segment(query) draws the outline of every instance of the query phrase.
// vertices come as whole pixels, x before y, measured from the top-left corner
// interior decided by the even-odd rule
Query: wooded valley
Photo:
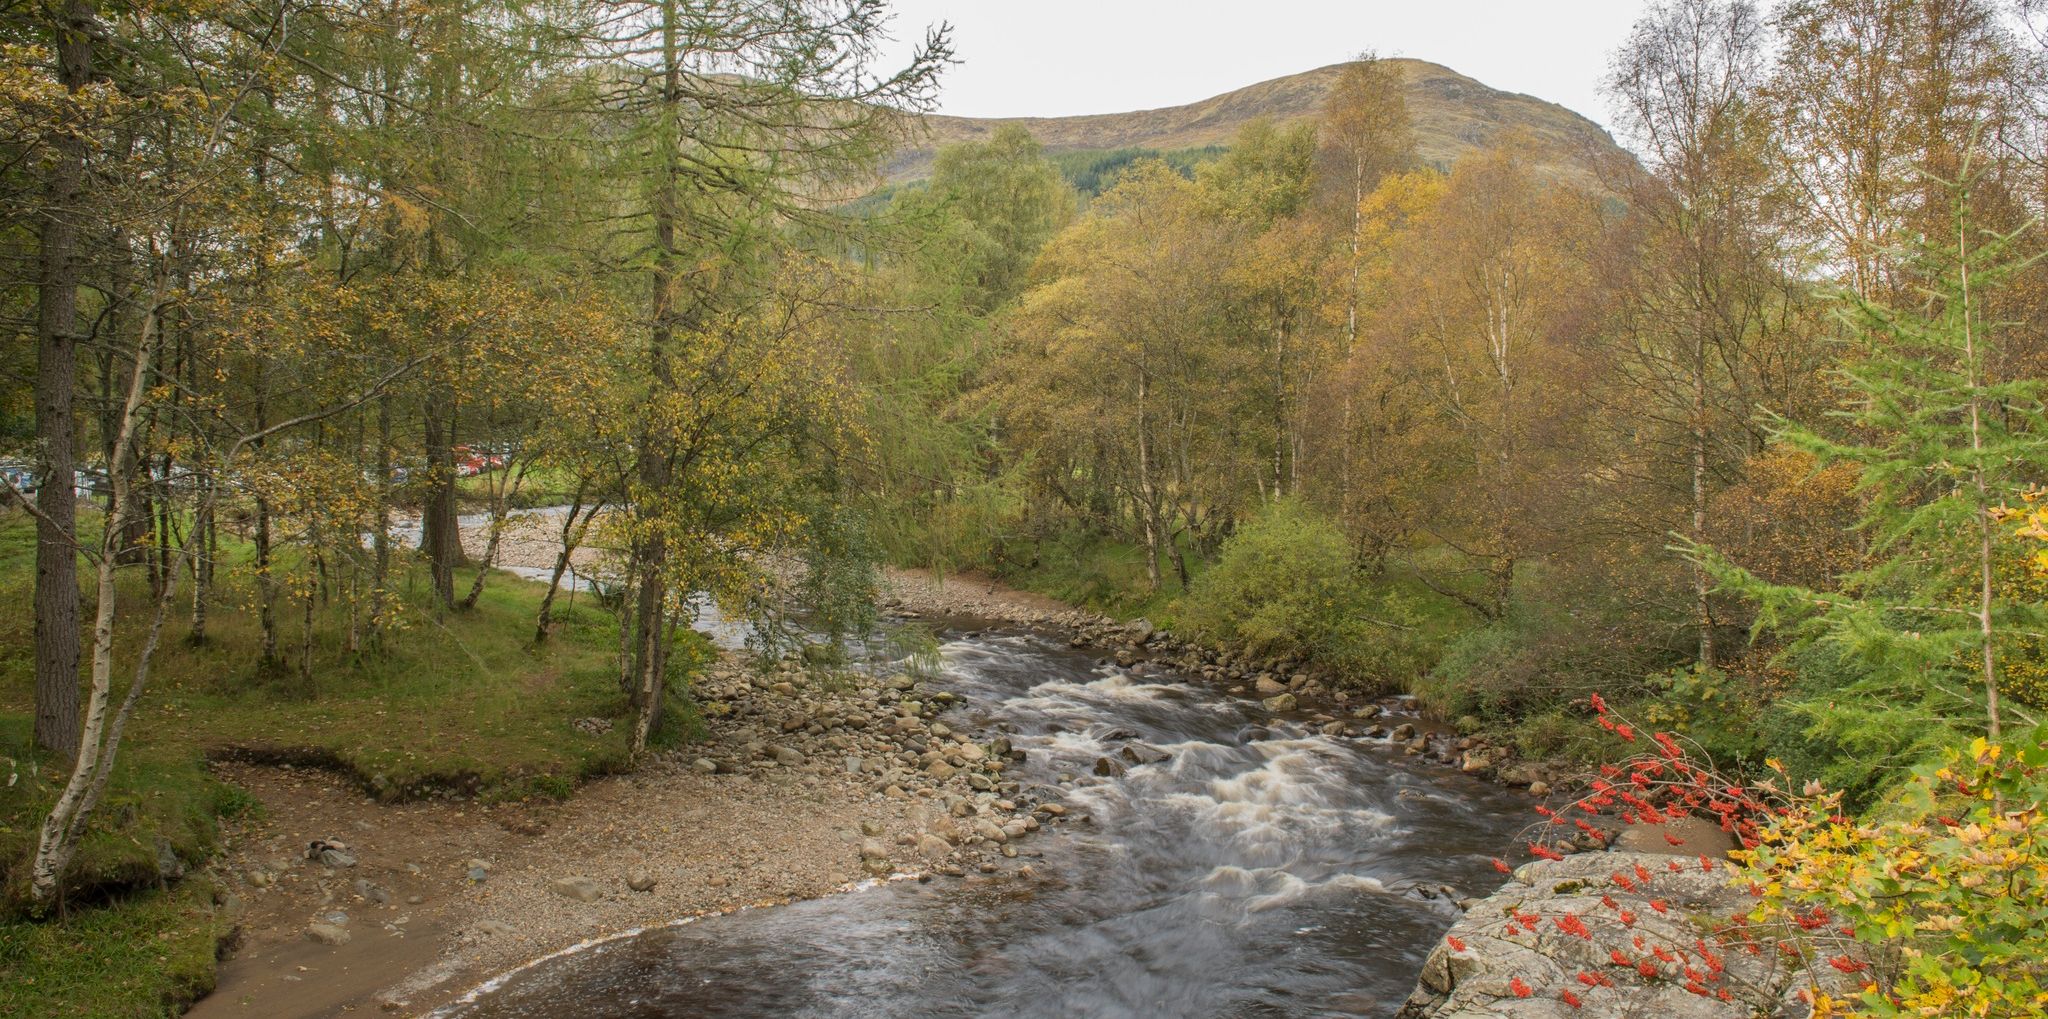
[[[713,655],[691,624],[712,607],[749,622],[756,654],[843,666],[842,640],[875,634],[889,569],[972,576],[1155,627],[1353,697],[1411,694],[1440,723],[1529,759],[1614,767],[1608,703],[1731,776],[1795,775],[1837,795],[1828,814],[1888,822],[1852,865],[1895,872],[1906,853],[1988,873],[2025,915],[1911,900],[1921,919],[1959,916],[2005,948],[1941,941],[1896,959],[1862,1005],[1830,1015],[2042,1015],[2048,706],[2048,11],[2008,0],[1661,0],[1647,6],[1602,79],[1617,136],[1504,113],[1446,149],[1410,105],[1429,65],[1367,54],[1331,73],[1313,116],[1246,117],[1225,145],[1052,147],[1016,123],[900,159],[927,137],[954,46],[935,25],[905,60],[883,0],[563,0],[538,3],[67,0],[15,5],[0,13],[0,741],[14,777],[0,794],[1,931],[47,955],[58,914],[112,910],[161,842],[197,865],[238,807],[201,763],[233,746],[312,749],[391,783],[391,799],[441,793],[447,774],[507,799],[565,794],[705,737],[696,682]],[[1900,792],[1962,755],[1999,771],[1997,799],[1920,803]],[[1994,860],[1943,857],[1912,825],[1940,813],[2006,839]],[[563,738],[572,719],[607,720],[602,736]]]

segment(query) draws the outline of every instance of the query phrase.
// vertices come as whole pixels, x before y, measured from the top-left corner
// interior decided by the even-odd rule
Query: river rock
[[[1289,692],[1289,687],[1285,684],[1278,681],[1269,674],[1261,674],[1254,683],[1254,689],[1261,698],[1270,697]]]
[[[889,855],[889,848],[878,838],[864,838],[860,844],[859,853],[863,860],[886,860]]]
[[[1262,702],[1263,707],[1269,712],[1282,713],[1294,711],[1297,706],[1297,699],[1293,693],[1281,693],[1274,696],[1266,697]]]
[[[1170,754],[1147,744],[1134,742],[1124,746],[1118,754],[1126,761],[1134,765],[1144,765],[1163,762],[1170,759]]]
[[[1818,978],[1824,990],[1840,993],[1841,973],[1791,970],[1774,959],[1731,950],[1718,955],[1727,972],[1712,985],[1736,990],[1732,1003],[1684,990],[1683,960],[1660,965],[1647,981],[1634,968],[1611,965],[1611,950],[1637,957],[1629,939],[1638,936],[1656,945],[1687,946],[1712,935],[1697,917],[1723,918],[1747,910],[1751,902],[1745,890],[1731,885],[1727,869],[1667,871],[1668,856],[1596,851],[1556,861],[1535,861],[1516,870],[1511,881],[1485,899],[1477,900],[1426,959],[1417,988],[1396,1016],[1400,1019],[1583,1019],[1588,1016],[1656,1016],[1660,1019],[1745,1019],[1759,1013],[1743,999],[1747,988],[1769,1000]],[[1591,940],[1575,936],[1551,921],[1568,914],[1586,917],[1597,934]],[[1627,938],[1608,932],[1616,909],[1629,909],[1637,919]],[[1640,865],[1655,876],[1626,889],[1611,877]],[[1575,979],[1579,972],[1604,973],[1617,986],[1589,989]],[[1542,918],[1534,933],[1514,925],[1516,914]],[[1561,990],[1571,990],[1583,999],[1582,1009],[1562,1000]],[[1512,989],[1517,978],[1535,993],[1524,998]],[[1669,907],[1662,913],[1650,907],[1652,897]],[[1767,1014],[1804,1015],[1805,1011],[1781,1011]]]
[[[1416,728],[1414,724],[1405,722],[1398,725],[1391,731],[1391,738],[1397,742],[1406,742],[1416,735]]]
[[[550,882],[549,890],[555,894],[581,902],[594,902],[603,897],[602,888],[594,879],[581,875],[558,878]]]
[[[628,888],[635,892],[650,892],[657,886],[657,880],[651,873],[641,869],[629,871],[626,881]]]
[[[331,946],[338,946],[348,943],[352,937],[349,931],[340,926],[326,923],[312,923],[305,928],[304,935],[308,940]]]
[[[784,746],[776,746],[772,752],[772,756],[777,763],[787,767],[799,767],[808,761],[806,755],[792,747]]]
[[[716,762],[709,758],[698,758],[692,762],[691,770],[699,774],[706,775],[716,774],[718,767]]]

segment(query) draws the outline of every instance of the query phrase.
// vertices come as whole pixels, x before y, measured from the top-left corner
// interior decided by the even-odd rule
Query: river
[[[454,1019],[665,1017],[1283,1017],[1392,1015],[1409,992],[1427,951],[1458,916],[1452,897],[1484,895],[1499,883],[1491,863],[1528,817],[1522,796],[1407,757],[1392,742],[1325,737],[1296,722],[1268,726],[1259,705],[1148,665],[1123,670],[1039,633],[1000,630],[948,632],[941,676],[928,684],[966,698],[946,719],[1009,734],[1028,757],[1009,774],[1087,817],[1022,842],[1033,875],[893,881],[838,895],[651,930],[531,964],[439,1014]],[[1134,736],[1171,756],[1110,778],[1093,775],[1093,765]]]

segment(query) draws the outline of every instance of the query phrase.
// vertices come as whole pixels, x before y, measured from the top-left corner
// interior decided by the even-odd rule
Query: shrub
[[[1174,609],[1180,624],[1212,641],[1267,656],[1307,658],[1329,666],[1351,680],[1388,685],[1414,668],[1419,653],[1414,633],[1418,612],[1397,594],[1374,591],[1366,584],[1343,533],[1326,518],[1292,500],[1273,503],[1224,542],[1215,564],[1202,573]]]
[[[2012,1017],[2048,1015],[2048,819],[2042,811],[2048,797],[2048,732],[2037,730],[2025,740],[2002,746],[1976,738],[1966,753],[1950,749],[1943,765],[1923,769],[1904,790],[1905,820],[1879,824],[1853,821],[1822,804],[1779,823],[1750,857],[1749,869],[1766,893],[1752,920],[1793,924],[1809,956],[1826,957],[1845,973],[1869,966],[1869,980],[1858,997],[1817,1001],[1816,1016]],[[1827,917],[1824,927],[1799,923],[1818,914]]]
[[[1326,641],[1342,621],[1342,613],[1359,586],[1346,541],[1335,526],[1295,502],[1276,503],[1236,532],[1222,547],[1218,560],[1200,579],[1182,601],[1178,609],[1182,623],[1211,638],[1260,653],[1282,654],[1307,653]]]
[[[1560,809],[1541,807],[1527,847],[1530,855],[1557,860],[1564,841],[1608,842],[1613,827],[1588,820],[1597,816],[1632,825],[1688,816],[1713,818],[1743,846],[1730,869],[1699,856],[1699,872],[1726,871],[1734,887],[1745,888],[1757,905],[1688,944],[1647,942],[1624,905],[1606,895],[1601,909],[1547,916],[1517,911],[1501,936],[1516,941],[1551,926],[1589,941],[1592,955],[1609,954],[1618,967],[1635,966],[1644,979],[1680,981],[1689,992],[1776,1013],[1777,987],[1733,980],[1722,964],[1736,951],[1796,962],[1799,993],[1817,1016],[1849,1019],[1970,1016],[2010,1019],[2048,1014],[2048,727],[2006,746],[1976,738],[1966,752],[1949,748],[1943,763],[1920,770],[1878,822],[1843,815],[1840,795],[1813,781],[1795,792],[1781,762],[1768,759],[1762,780],[1739,779],[1698,762],[1698,747],[1671,733],[1641,729],[1593,695],[1594,722],[1634,756],[1601,766],[1585,795]],[[1588,970],[1554,988],[1514,977],[1513,995],[1556,994],[1575,1007],[1606,1004],[1595,997],[1633,975],[1619,968],[1612,977]],[[1609,878],[1613,887],[1632,893],[1655,893],[1667,879],[1663,871],[1639,865]],[[1665,867],[1671,875],[1689,873],[1695,865],[1675,856]]]

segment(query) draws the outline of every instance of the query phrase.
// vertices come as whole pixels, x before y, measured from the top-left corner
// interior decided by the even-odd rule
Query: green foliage
[[[1953,732],[1941,725],[1902,729],[1892,727],[1846,730],[1815,708],[1833,701],[1858,678],[1857,666],[1819,645],[1788,652],[1778,665],[1789,682],[1783,689],[1768,689],[1747,678],[1720,671],[1685,667],[1653,678],[1638,711],[1644,722],[1685,734],[1718,767],[1755,773],[1769,760],[1779,761],[1792,773],[1818,780],[1842,795],[1845,803],[1857,810],[1877,802],[1887,788],[1913,764],[1938,752]]]
[[[1892,817],[1880,823],[1853,821],[1826,804],[1782,821],[1747,863],[1765,896],[1751,921],[1783,925],[1808,956],[1871,983],[1863,992],[1822,996],[1816,1016],[1862,1017],[2041,1016],[2048,1005],[2048,745],[2048,731],[2036,730],[2007,745],[1975,739],[1966,753],[1949,747],[1940,762],[1921,768],[1901,791]],[[1816,915],[1828,918],[1823,925],[1798,922]]]
[[[140,890],[105,908],[74,909],[59,919],[44,921],[0,919],[0,1015],[54,1019],[166,1019],[183,1014],[187,1006],[213,989],[215,958],[235,927],[233,918],[216,907],[212,882],[193,878],[167,890]]]
[[[1212,145],[1203,147],[1169,150],[1131,147],[1108,150],[1079,150],[1057,153],[1049,157],[1065,179],[1080,193],[1092,198],[1100,195],[1114,186],[1120,176],[1132,165],[1148,160],[1163,161],[1185,176],[1193,177],[1199,167],[1221,157],[1227,151],[1223,146]]]
[[[923,266],[934,275],[963,274],[978,291],[970,307],[986,313],[1016,293],[1039,249],[1073,218],[1077,201],[1052,162],[1045,159],[1038,143],[1023,127],[1000,127],[986,143],[965,143],[947,147],[938,154],[928,189],[919,196],[905,196],[906,203],[920,198],[940,204],[948,215],[943,234],[952,242],[941,250],[946,262],[927,260]]]
[[[1348,541],[1329,519],[1290,499],[1269,506],[1225,541],[1214,565],[1204,572],[1175,607],[1180,624],[1211,640],[1261,655],[1310,659],[1335,668],[1348,681],[1390,688],[1404,682],[1415,667],[1418,653],[1413,636],[1419,618],[1416,609],[1397,593],[1371,591],[1353,560]]]
[[[1280,128],[1263,119],[1249,123],[1218,158],[1200,165],[1195,175],[1216,197],[1227,213],[1260,222],[1270,222],[1300,213],[1314,190],[1311,173],[1316,156],[1316,131],[1312,122]]]
[[[990,565],[1012,584],[1072,604],[1123,618],[1145,617],[1161,623],[1171,618],[1170,605],[1181,592],[1170,574],[1158,592],[1149,592],[1145,565],[1146,551],[1141,547],[1077,525],[1041,531],[998,547]],[[1191,561],[1191,568],[1199,573],[1200,563]]]
[[[1985,318],[1985,303],[2031,261],[2016,254],[2016,237],[1985,234],[1976,224],[1967,181],[1950,186],[1952,237],[1923,243],[1915,253],[1917,275],[1929,281],[1924,303],[1896,308],[1853,293],[1842,296],[1841,316],[1858,338],[1861,356],[1842,371],[1846,440],[1782,418],[1775,425],[1780,439],[1828,464],[1855,464],[1863,511],[1858,527],[1869,543],[1866,561],[1827,591],[1767,581],[1701,545],[1688,550],[1728,588],[1759,605],[1758,629],[1791,635],[1796,650],[1819,647],[1856,670],[1853,680],[1808,703],[1821,733],[1873,764],[1878,749],[1929,751],[1983,720],[1998,731],[1994,660],[2027,635],[2048,628],[2048,605],[2016,593],[2017,562],[1996,548],[2009,537],[1999,515],[2022,501],[2029,483],[2048,475],[2048,430],[2038,378],[1997,379],[1991,372],[2000,361],[1997,334]],[[1988,635],[1977,617],[1981,609],[1990,614]]]

